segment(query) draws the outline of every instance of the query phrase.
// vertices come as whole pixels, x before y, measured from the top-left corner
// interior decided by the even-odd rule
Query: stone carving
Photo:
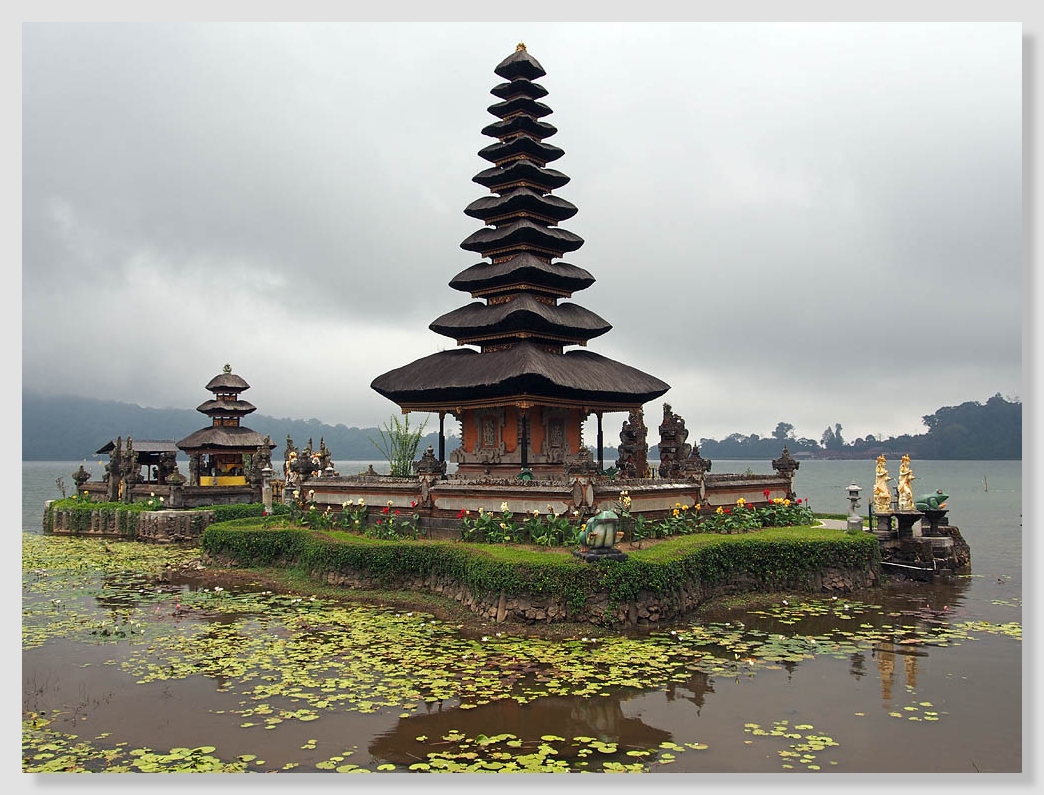
[[[681,472],[684,477],[702,482],[704,474],[712,469],[712,461],[705,459],[700,455],[698,445],[694,445],[691,450],[687,458],[680,463]]]
[[[83,486],[90,478],[91,473],[84,469],[83,465],[81,464],[78,470],[71,475],[77,488],[77,494],[79,494]]]
[[[172,451],[160,453],[158,459],[158,463],[156,469],[156,476],[159,484],[166,484],[170,475],[177,471],[177,454]]]
[[[910,462],[910,458],[908,454],[903,454],[900,464],[898,487],[898,510],[901,512],[912,512],[917,510],[914,502],[912,486],[912,481],[915,479]]]
[[[889,513],[891,509],[890,489],[888,484],[892,479],[887,470],[885,457],[883,454],[878,456],[876,461],[875,480],[873,495],[873,509],[876,514],[882,514]]]
[[[330,452],[326,445],[323,437],[321,437],[319,451],[318,453],[320,466],[322,471],[332,470],[332,457]]]
[[[261,485],[263,478],[262,472],[267,467],[271,468],[271,442],[270,437],[266,436],[261,445],[258,446],[251,458],[251,463],[249,473],[249,482],[254,485]]]
[[[663,419],[659,427],[660,438],[659,443],[659,478],[675,478],[682,475],[681,462],[688,458],[691,451],[691,446],[686,441],[688,434],[684,421],[680,416],[673,412],[670,404],[663,403]]]
[[[781,476],[787,478],[788,484],[787,498],[792,500],[796,499],[796,494],[793,489],[793,478],[795,473],[800,466],[800,462],[794,459],[790,454],[787,446],[785,444],[780,458],[772,460],[772,465],[776,472]]]
[[[568,475],[598,475],[598,467],[589,448],[585,445],[575,454],[565,456],[565,473]]]
[[[620,434],[619,457],[616,462],[616,466],[623,478],[645,478],[648,473],[647,452],[648,454],[647,431],[643,417],[643,410],[639,408],[635,411],[631,411],[627,420],[623,423]]]
[[[446,462],[438,460],[435,456],[433,446],[429,445],[418,461],[413,462],[413,466],[414,470],[417,475],[444,475],[446,472]]]

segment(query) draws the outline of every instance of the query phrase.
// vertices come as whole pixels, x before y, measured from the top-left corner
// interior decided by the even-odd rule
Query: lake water
[[[118,769],[136,747],[166,753],[175,748],[207,746],[227,769],[306,772],[337,769],[406,772],[415,764],[444,769],[565,766],[568,770],[639,769],[663,773],[969,772],[1017,773],[1032,767],[1023,763],[1022,532],[1022,464],[1018,461],[913,461],[916,494],[942,490],[949,494],[949,518],[971,547],[972,571],[953,582],[895,586],[836,600],[800,597],[754,612],[737,611],[647,632],[557,641],[529,641],[491,626],[480,637],[422,614],[353,605],[350,617],[296,604],[247,609],[259,593],[200,593],[190,580],[158,589],[81,570],[64,609],[40,583],[43,574],[23,573],[23,712],[53,715],[52,727],[77,736],[94,770]],[[801,461],[794,490],[818,512],[845,513],[848,484],[862,486],[862,513],[873,489],[874,461]],[[59,497],[58,478],[70,489],[78,462],[23,462],[23,532],[39,537],[44,501]],[[773,472],[769,461],[720,461],[712,472]],[[141,628],[142,638],[99,635],[98,627],[111,620]],[[37,643],[26,640],[53,610],[55,624],[65,629]],[[334,462],[343,474],[364,470],[369,462]],[[324,674],[296,681],[321,658]],[[302,658],[300,644],[314,644]]]

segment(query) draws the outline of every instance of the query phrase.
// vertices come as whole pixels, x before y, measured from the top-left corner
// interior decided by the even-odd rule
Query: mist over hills
[[[867,458],[882,454],[909,454],[912,458],[943,460],[1020,460],[1022,456],[1022,402],[996,394],[984,403],[968,401],[957,406],[943,407],[922,419],[928,430],[923,434],[876,439],[871,436],[846,442],[841,424],[829,425],[819,440],[794,438],[791,425],[782,421],[770,437],[734,433],[722,440],[689,437],[690,444],[699,444],[700,454],[709,459],[771,459],[779,456],[785,444],[794,457],[821,458]],[[123,402],[68,396],[46,396],[23,389],[22,404],[22,460],[74,461],[92,458],[97,450],[118,437],[146,440],[179,440],[207,425],[209,419],[194,409],[154,409]],[[379,429],[324,424],[317,419],[277,418],[253,412],[243,423],[275,442],[273,457],[280,460],[288,434],[299,449],[311,440],[317,448],[322,438],[335,460],[381,460],[383,456],[370,440],[380,441]],[[430,416],[418,450],[438,446],[438,418]],[[658,424],[648,421],[649,460],[658,461]],[[460,444],[455,421],[446,422],[446,455]],[[606,435],[605,466],[613,466],[616,456],[615,440]],[[413,423],[424,421],[413,414]]]

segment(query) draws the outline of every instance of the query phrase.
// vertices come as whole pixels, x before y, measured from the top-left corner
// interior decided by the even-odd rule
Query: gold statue
[[[910,466],[910,458],[908,454],[903,454],[900,466],[898,488],[899,492],[898,501],[898,510],[901,512],[911,512],[916,511],[913,494],[912,481],[915,477]]]
[[[516,46],[516,52],[521,51],[526,51],[526,46],[523,42],[519,42]]]
[[[878,514],[888,513],[890,511],[891,501],[890,490],[887,482],[892,480],[885,466],[885,457],[883,454],[878,456],[876,466],[876,476],[873,494],[873,504],[874,512]]]

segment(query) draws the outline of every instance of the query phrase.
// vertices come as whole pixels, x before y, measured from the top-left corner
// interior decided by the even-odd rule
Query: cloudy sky
[[[691,439],[771,431],[783,420],[811,439],[840,422],[845,438],[923,432],[922,415],[970,400],[1023,397],[1024,268],[1022,254],[1022,31],[1019,24],[495,23],[181,24],[24,24],[22,33],[22,380],[29,391],[127,401],[153,407],[193,408],[209,396],[202,387],[228,363],[252,385],[244,395],[262,414],[368,427],[385,421],[399,409],[368,387],[375,376],[456,343],[426,328],[437,317],[472,300],[447,286],[452,276],[479,260],[458,245],[478,227],[462,210],[486,191],[470,179],[482,169],[495,67],[522,40],[543,66],[561,159],[553,165],[573,180],[555,193],[580,208],[563,226],[587,241],[565,260],[591,271],[597,282],[572,298],[614,325],[589,348],[664,379],[671,391],[645,411],[656,426],[665,400],[686,420]],[[625,417],[606,418],[607,444]]]

